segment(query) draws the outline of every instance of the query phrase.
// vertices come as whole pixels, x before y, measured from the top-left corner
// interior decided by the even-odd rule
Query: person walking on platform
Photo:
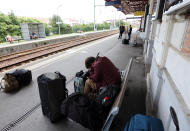
[[[84,93],[88,95],[90,99],[94,99],[96,95],[100,88],[101,87],[105,87],[109,85],[119,85],[120,87],[121,82],[121,78],[120,74],[114,64],[106,57],[96,57],[98,58],[92,57],[88,57],[87,59],[86,57],[85,64],[86,68],[89,70],[90,74],[89,78],[86,81],[84,89]]]
[[[128,38],[130,41],[132,30],[132,26],[130,24],[128,32]]]
[[[119,26],[119,30],[120,30],[118,39],[121,39],[122,37],[123,32],[125,31],[125,28],[122,23],[120,27]]]

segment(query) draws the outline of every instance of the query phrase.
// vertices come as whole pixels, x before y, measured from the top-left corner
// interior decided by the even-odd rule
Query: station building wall
[[[163,121],[164,126],[165,130],[170,131],[176,130],[171,117],[169,110],[171,105],[174,108],[177,114],[179,122],[180,130],[185,131],[190,131],[190,94],[189,96],[190,90],[190,18],[186,16],[170,15],[163,15],[162,22],[154,21],[152,22],[156,24],[156,29],[154,37],[154,43],[152,51],[153,55],[149,77],[150,85],[150,89],[152,94],[151,97],[153,112],[158,117]]]

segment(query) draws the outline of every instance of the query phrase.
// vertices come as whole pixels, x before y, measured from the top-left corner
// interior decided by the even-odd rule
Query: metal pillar
[[[96,30],[96,26],[95,19],[95,6],[96,8],[95,4],[95,0],[94,1],[94,32]]]
[[[60,26],[61,22],[59,21],[58,14],[58,10],[62,5],[61,3],[57,8],[57,20],[56,25],[57,23],[59,28],[58,32],[59,30],[59,36],[60,34]]]

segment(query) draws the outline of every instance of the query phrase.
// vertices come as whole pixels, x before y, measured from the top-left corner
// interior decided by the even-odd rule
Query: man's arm
[[[91,73],[90,72],[90,77],[89,78],[93,80],[95,82],[101,81],[100,80],[100,76],[101,72],[100,69],[100,65],[98,64],[95,66],[94,67]]]

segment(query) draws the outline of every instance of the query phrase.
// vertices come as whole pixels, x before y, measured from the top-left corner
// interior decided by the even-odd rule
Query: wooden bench
[[[11,36],[12,39],[10,41],[6,36],[5,38],[6,42],[8,42],[13,43],[11,42],[16,41],[20,42],[18,41],[23,40],[21,36]]]
[[[102,131],[108,131],[115,117],[118,113],[121,106],[122,101],[123,101],[124,94],[126,90],[127,87],[128,75],[131,68],[132,63],[133,59],[132,57],[130,60],[130,61],[127,66],[123,73],[121,88],[120,92],[116,98],[112,107],[103,126],[101,130]]]

